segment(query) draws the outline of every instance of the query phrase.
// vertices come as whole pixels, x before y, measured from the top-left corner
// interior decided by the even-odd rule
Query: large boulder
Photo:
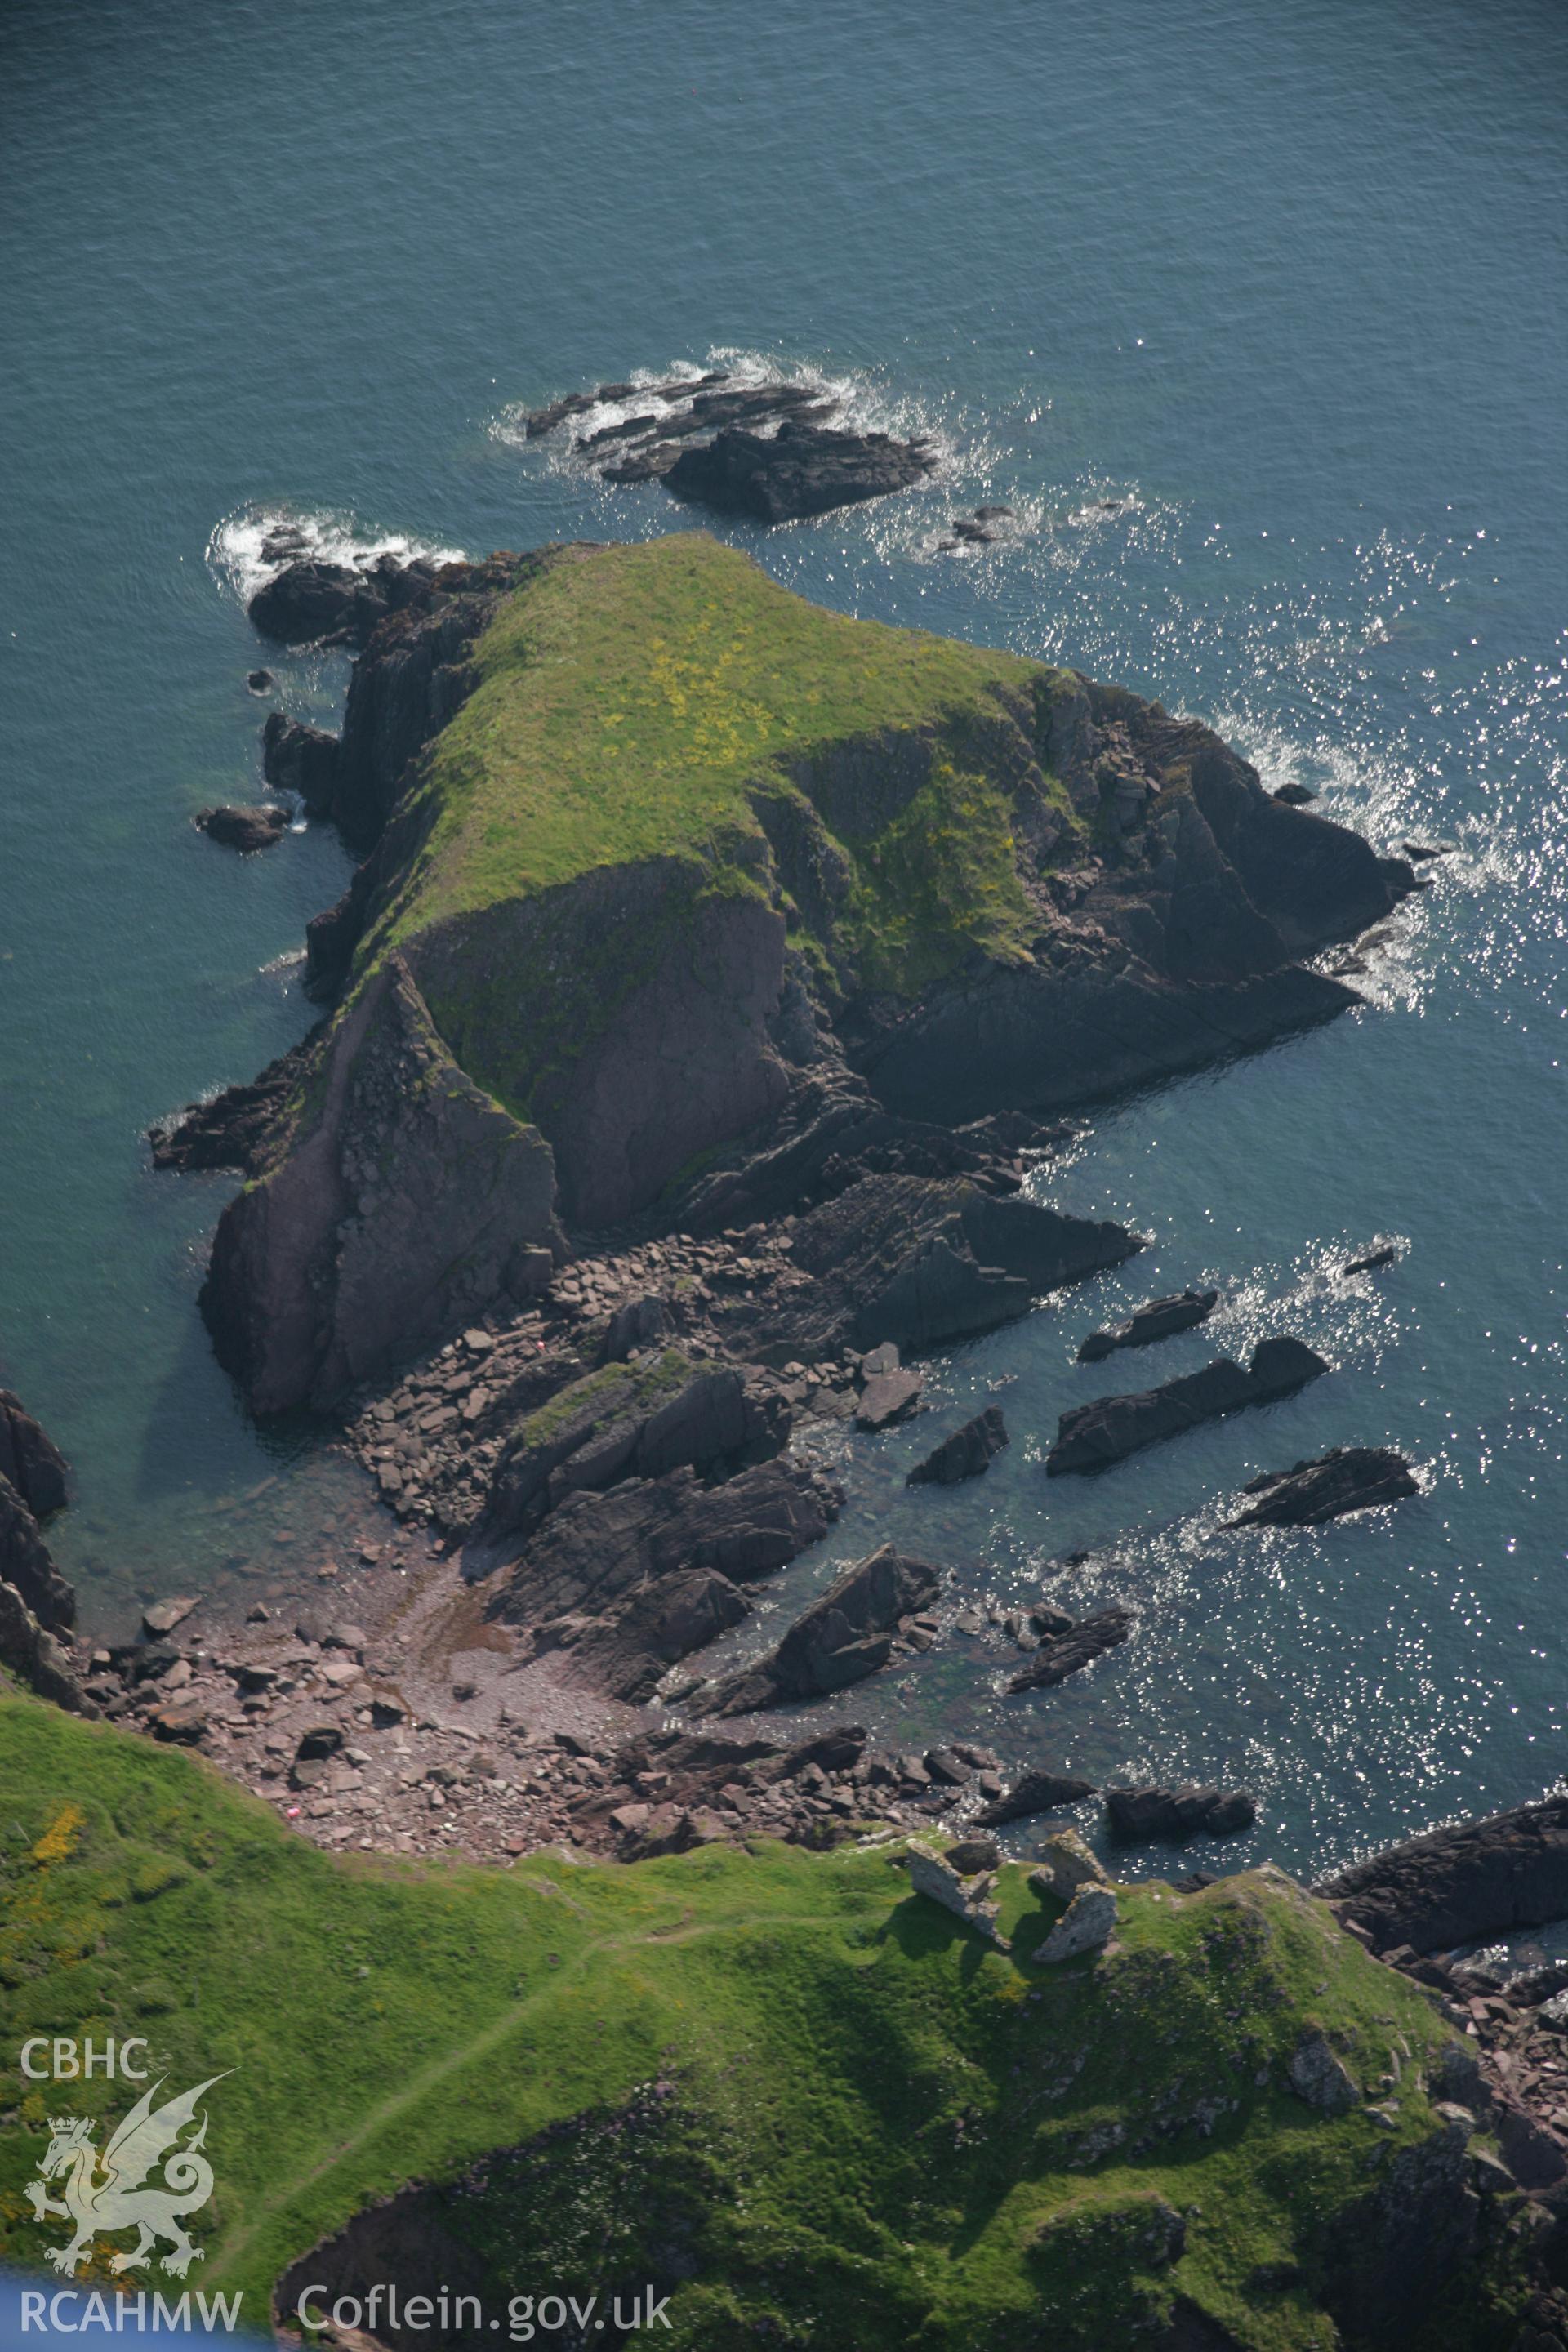
[[[1247,1483],[1240,1491],[1260,1498],[1228,1523],[1233,1528],[1256,1524],[1291,1526],[1321,1525],[1350,1513],[1386,1507],[1421,1492],[1406,1459],[1392,1448],[1336,1448],[1316,1460],[1298,1462],[1289,1471],[1262,1475]]]
[[[934,471],[937,453],[927,441],[902,441],[884,434],[838,431],[787,416],[770,438],[734,425],[721,429],[710,442],[684,449],[664,474],[665,486],[677,497],[724,513],[750,515],[770,524],[807,518],[914,486]]]
[[[289,828],[289,810],[275,804],[247,805],[225,804],[198,811],[194,824],[215,842],[249,855],[278,844]]]
[[[989,1827],[1061,1810],[1095,1793],[1095,1784],[1081,1778],[1038,1768],[1029,1770],[997,1797],[989,1801],[974,1815],[975,1822]]]
[[[1171,1789],[1152,1783],[1135,1787],[1110,1787],[1104,1793],[1109,1823],[1117,1836],[1128,1842],[1164,1838],[1178,1839],[1199,1833],[1229,1834],[1254,1825],[1258,1807],[1250,1792],[1241,1790],[1224,1791],[1212,1785],[1184,1784]]]
[[[1184,1376],[1149,1391],[1104,1397],[1062,1414],[1058,1437],[1047,1458],[1047,1475],[1100,1470],[1148,1445],[1184,1433],[1232,1412],[1284,1398],[1329,1371],[1328,1364],[1302,1342],[1284,1335],[1260,1342],[1246,1370],[1231,1359],[1218,1359],[1198,1372]]]
[[[842,1689],[877,1671],[890,1656],[894,1635],[906,1619],[929,1607],[940,1591],[943,1572],[929,1563],[902,1555],[889,1544],[845,1569],[792,1626],[774,1650],[754,1664],[700,1689],[686,1702],[692,1713],[724,1717],[811,1699]]]
[[[1009,1442],[1004,1414],[998,1406],[990,1406],[961,1426],[909,1473],[907,1484],[955,1485],[982,1474]]]

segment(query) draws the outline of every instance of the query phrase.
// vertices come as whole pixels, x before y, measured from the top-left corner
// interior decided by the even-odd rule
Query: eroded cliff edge
[[[1355,998],[1303,960],[1380,919],[1415,879],[1350,831],[1270,799],[1252,769],[1209,730],[1125,692],[1018,656],[829,614],[791,594],[737,551],[692,533],[637,546],[574,546],[395,576],[378,607],[342,621],[363,637],[340,739],[274,717],[268,732],[268,780],[337,822],[367,856],[342,903],[310,927],[310,973],[336,1009],[286,1064],[190,1120],[163,1149],[177,1162],[242,1165],[250,1180],[222,1218],[203,1305],[220,1355],[259,1411],[328,1402],[426,1349],[488,1307],[542,1287],[576,1234],[627,1225],[689,1231],[812,1209],[868,1171],[904,1176],[905,1245],[881,1285],[934,1303],[893,1336],[917,1345],[1018,1310],[1016,1280],[983,1307],[984,1275],[1027,1259],[1036,1293],[1136,1247],[1123,1229],[1057,1218],[1048,1250],[1004,1166],[1005,1114],[1050,1115],[1331,1016]],[[922,1215],[915,1193],[964,1171],[996,1205],[984,1220]],[[330,583],[295,583],[314,624],[331,620]]]

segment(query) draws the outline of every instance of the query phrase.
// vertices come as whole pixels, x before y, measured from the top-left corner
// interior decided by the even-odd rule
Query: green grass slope
[[[1058,674],[1016,656],[832,614],[784,590],[745,555],[697,533],[559,554],[506,603],[473,653],[479,686],[437,740],[419,799],[424,846],[380,940],[405,940],[434,925],[572,882],[599,867],[674,856],[739,878],[747,864],[736,843],[763,837],[747,788],[815,801],[812,768],[839,746],[923,734],[938,744],[931,774],[911,803],[882,819],[870,808],[837,838],[853,872],[842,945],[860,957],[867,984],[913,990],[952,965],[968,947],[1019,952],[1032,926],[1015,868],[1007,794],[986,766],[985,732],[1005,708],[1032,727]]]
[[[1420,1995],[1335,1930],[1327,1913],[1275,1875],[1253,1873],[1187,1899],[1154,1885],[1128,1892],[1119,1953],[1045,1970],[994,1950],[910,1890],[885,1847],[712,1849],[624,1868],[533,1856],[508,1871],[326,1858],[199,1761],[20,1698],[0,1699],[0,2009],[12,2053],[26,2035],[145,2036],[173,2090],[229,2069],[208,2100],[215,2196],[193,2228],[206,2254],[185,2284],[244,2291],[246,2317],[259,2321],[279,2273],[365,2204],[418,2179],[448,2182],[498,2148],[487,2194],[462,2201],[463,2237],[500,2290],[584,2294],[662,2274],[675,2341],[714,2352],[765,2339],[831,2352],[1131,2344],[1178,2291],[1220,2317],[1257,2352],[1332,2341],[1307,2288],[1325,2230],[1373,2184],[1373,2167],[1437,2131],[1419,2076],[1447,2032]],[[0,2135],[0,2259],[38,2267],[61,2225],[36,2223],[23,2198],[55,2111],[119,2117],[131,2096],[122,2084],[21,2085]],[[1321,2024],[1368,2088],[1403,2050],[1401,2105],[1392,2134],[1359,2112],[1326,2118],[1280,2089],[1285,2061],[1307,2022]],[[1504,2340],[1510,2279],[1500,2269],[1460,2315],[1474,2351]],[[1005,1873],[1004,1922],[1028,1954],[1047,1924],[1020,1870]],[[1186,2250],[1173,2268],[1161,2258],[1171,2211],[1186,2216]],[[153,2271],[124,2284],[171,2286]]]

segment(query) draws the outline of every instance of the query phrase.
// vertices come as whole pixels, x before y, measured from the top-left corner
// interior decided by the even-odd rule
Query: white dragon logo
[[[161,2267],[184,2277],[191,2263],[204,2258],[182,2223],[206,2202],[215,2182],[211,2167],[201,2152],[206,2135],[206,2116],[184,2148],[174,2146],[180,2134],[195,2116],[199,2101],[221,2074],[154,2109],[153,2104],[163,2078],[143,2094],[100,2153],[93,2141],[97,2126],[90,2118],[50,2117],[51,2139],[26,2193],[37,2219],[56,2217],[72,2221],[75,2232],[68,2245],[49,2250],[47,2258],[57,2271],[71,2276],[89,2253],[94,2237],[136,2227],[139,2242],[129,2252],[113,2254],[109,2268],[118,2274],[148,2259],[160,2239],[171,2242]],[[163,2158],[163,2187],[141,2186],[159,2159]],[[62,2201],[51,2200],[44,2184],[65,2174]]]

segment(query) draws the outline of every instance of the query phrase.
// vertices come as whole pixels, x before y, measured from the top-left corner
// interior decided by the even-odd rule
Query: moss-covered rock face
[[[193,1759],[18,1698],[0,1702],[0,1967],[8,2037],[146,2034],[153,2068],[180,2088],[229,2069],[206,2101],[216,2192],[196,2226],[205,2290],[244,2290],[246,2320],[260,2323],[279,2278],[454,2284],[486,2296],[668,2293],[672,2343],[718,2352],[767,2341],[831,2352],[1025,2352],[1025,2347],[1157,2346],[1173,2311],[1229,2332],[1170,2337],[1278,2352],[1425,2346],[1504,2352],[1518,2326],[1520,2236],[1479,2217],[1465,2128],[1430,2086],[1463,2055],[1433,2006],[1338,1930],[1325,1907],[1267,1868],[1184,1896],[1156,1884],[1121,1889],[1117,1940],[1106,1954],[1052,1968],[1030,1963],[1050,1919],[1019,1867],[1000,1874],[1002,1951],[910,1890],[894,1847],[711,1849],[634,1865],[576,1866],[542,1853],[505,1871],[330,1860]],[[40,2269],[58,2227],[35,2221],[21,2193],[45,2147],[51,2098],[29,2087],[0,2138],[0,2259]],[[1356,2087],[1349,2110],[1312,2104],[1290,2086],[1296,2053],[1321,2034]],[[98,2121],[123,2114],[126,2086],[99,2077],[71,2084],[72,2106]],[[420,2182],[428,2187],[362,2224],[354,2217]]]

